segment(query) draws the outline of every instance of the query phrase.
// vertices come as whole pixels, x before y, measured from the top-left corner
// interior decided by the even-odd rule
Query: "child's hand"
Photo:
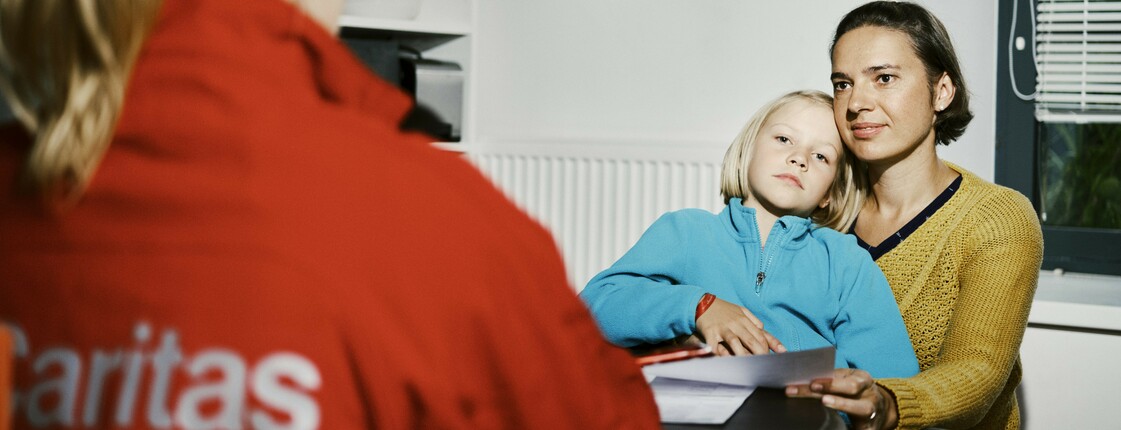
[[[762,322],[745,308],[717,298],[696,322],[697,331],[719,356],[736,355],[749,355],[764,354],[770,351],[779,352],[786,352],[786,348],[772,335],[764,330]]]

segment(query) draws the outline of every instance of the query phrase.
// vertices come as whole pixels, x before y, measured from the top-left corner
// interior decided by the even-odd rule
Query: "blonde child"
[[[864,369],[877,377],[908,377],[918,372],[917,362],[893,295],[882,273],[852,236],[841,234],[853,220],[858,205],[851,157],[847,156],[833,121],[832,97],[817,91],[798,91],[780,97],[755,114],[729,147],[722,166],[721,191],[727,205],[718,215],[694,208],[667,213],[654,223],[622,258],[591,280],[581,295],[609,340],[621,346],[653,344],[693,335],[713,346],[718,355],[741,355],[836,346],[836,366]]]

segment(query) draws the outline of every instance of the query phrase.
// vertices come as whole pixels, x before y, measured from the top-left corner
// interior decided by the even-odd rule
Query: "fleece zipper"
[[[765,281],[767,270],[774,259],[777,253],[776,249],[781,248],[781,239],[785,239],[788,235],[789,229],[776,222],[769,234],[767,242],[769,246],[760,246],[759,260],[754,292],[757,296],[761,294],[762,287]],[[776,238],[776,229],[780,230]]]

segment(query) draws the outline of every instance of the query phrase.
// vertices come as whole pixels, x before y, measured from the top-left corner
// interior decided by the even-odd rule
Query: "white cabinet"
[[[345,31],[356,31],[376,37],[389,39],[398,43],[402,48],[418,51],[423,58],[457,63],[463,69],[464,91],[463,96],[461,142],[471,141],[473,136],[473,88],[472,81],[473,71],[472,62],[474,25],[475,21],[474,0],[415,0],[420,6],[416,16],[408,19],[395,17],[393,9],[385,9],[388,15],[378,16],[378,3],[391,3],[398,0],[347,0],[351,2],[363,2],[372,3],[373,7],[360,9],[348,7],[338,24]]]
[[[1117,365],[1121,352],[1121,277],[1069,274],[1060,277],[1049,271],[1042,272],[1020,352],[1024,373],[1020,390],[1025,430],[1074,429],[1121,429],[1117,417],[1115,388],[1121,385],[1121,370]]]
[[[1121,352],[1121,335],[1115,332],[1028,326],[1021,349],[1021,357],[1024,368],[1024,377],[1020,388],[1023,401],[1024,430],[1069,429],[1096,429],[1121,428],[1117,420],[1117,399],[1114,388],[1121,386],[1121,372],[1117,365]]]
[[[412,0],[420,4],[419,12],[414,18],[408,19],[397,18],[392,16],[378,16],[376,8],[372,8],[366,15],[358,15],[345,12],[339,23],[341,27],[346,27],[376,29],[404,33],[435,35],[466,36],[472,32],[472,18],[471,0]],[[351,2],[362,1],[377,4],[379,0],[350,0]]]

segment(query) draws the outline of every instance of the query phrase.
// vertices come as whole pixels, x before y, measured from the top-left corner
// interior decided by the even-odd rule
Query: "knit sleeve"
[[[937,361],[915,377],[904,379],[885,379],[877,382],[893,393],[898,403],[900,428],[918,428],[935,427],[962,428],[975,426],[985,416],[1004,387],[1016,361],[1035,290],[1042,256],[1042,238],[1040,226],[1030,203],[1018,193],[1003,189],[986,197],[972,209],[964,222],[973,226],[962,230],[966,247],[958,272],[959,289],[953,313]]]
[[[610,267],[593,278],[580,294],[608,340],[620,346],[631,346],[647,343],[656,343],[684,335],[692,334],[695,330],[695,308],[705,291],[698,286],[681,284],[679,273],[688,266],[688,240],[698,221],[684,212],[674,212],[662,216],[645,232],[635,245]]]

